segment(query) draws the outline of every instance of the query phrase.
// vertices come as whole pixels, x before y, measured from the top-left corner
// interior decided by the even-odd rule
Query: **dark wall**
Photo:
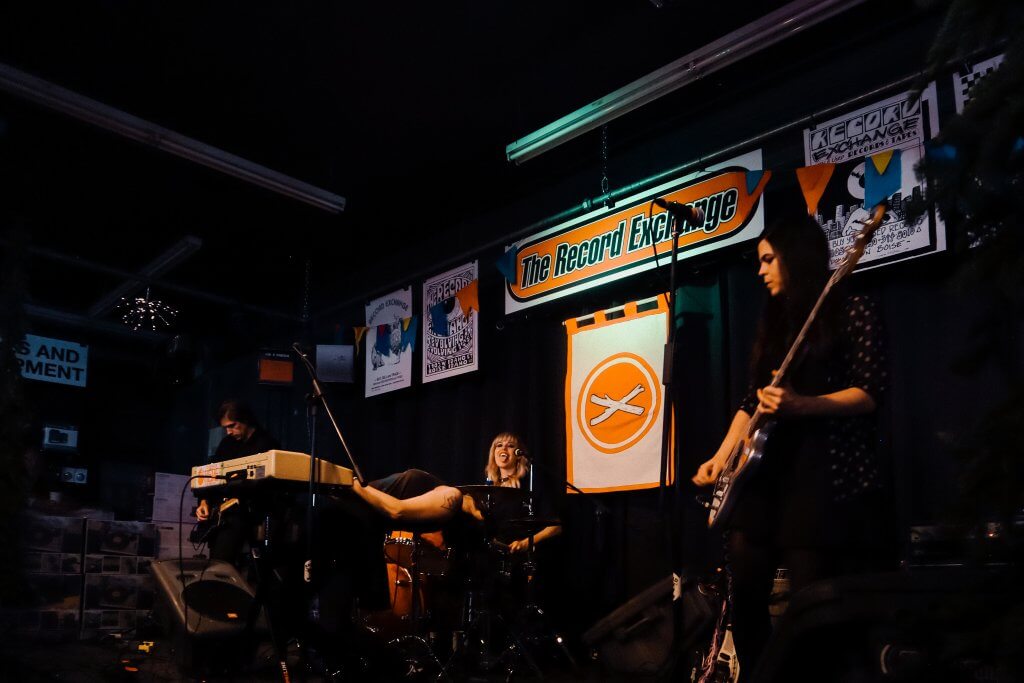
[[[425,467],[454,482],[478,482],[489,438],[500,428],[523,430],[545,468],[564,472],[564,319],[666,290],[668,273],[650,273],[504,317],[500,276],[492,265],[500,254],[493,249],[476,254],[481,264],[481,371],[369,399],[362,398],[361,373],[354,387],[338,387],[333,400],[370,477],[411,466]],[[935,26],[935,17],[900,4],[885,11],[872,4],[767,53],[610,124],[612,188],[623,186],[812,114],[918,72]],[[881,299],[888,336],[892,383],[879,414],[892,494],[891,528],[877,531],[906,539],[906,526],[943,518],[956,491],[957,473],[953,452],[965,432],[1006,390],[994,365],[963,376],[952,368],[971,338],[971,321],[985,309],[985,292],[956,292],[954,284],[955,258],[940,254],[855,275],[854,286]],[[693,505],[689,476],[716,448],[747,380],[747,358],[762,295],[750,244],[682,263],[679,299],[680,486],[678,500],[688,564],[712,566],[718,541],[703,531],[704,512]],[[557,565],[562,598],[579,623],[609,609],[663,575],[669,567],[665,528],[668,511],[660,507],[656,492],[601,495],[609,512],[597,527],[590,503],[573,496],[563,505],[567,532],[561,544],[567,560]],[[591,135],[524,165],[524,171],[553,182],[538,183],[529,197],[473,224],[454,228],[420,267],[435,259],[441,271],[466,234],[510,232],[598,195],[597,135]],[[765,168],[790,169],[804,165],[800,125],[764,140]],[[767,219],[803,204],[794,179],[780,172],[764,197]],[[352,307],[321,322],[325,328],[363,324],[362,307]],[[950,80],[938,80],[940,121],[953,110]],[[879,93],[875,100],[903,90],[905,86]]]
[[[348,443],[369,478],[411,467],[425,468],[453,483],[480,483],[489,440],[501,429],[520,431],[544,469],[555,473],[538,484],[557,498],[564,459],[565,320],[667,290],[667,272],[649,273],[504,317],[501,277],[493,265],[500,253],[493,249],[471,255],[480,259],[480,371],[424,385],[419,382],[419,353],[414,354],[413,387],[369,399],[363,397],[362,355],[358,357],[355,385],[328,385],[329,399]],[[937,20],[901,3],[885,8],[869,3],[821,27],[610,124],[612,187],[620,187],[744,140],[918,71]],[[1006,390],[995,364],[969,374],[956,374],[952,365],[970,343],[972,320],[985,310],[985,293],[953,289],[954,258],[940,254],[856,275],[856,285],[880,297],[887,328],[892,385],[880,415],[884,449],[892,463],[893,525],[901,532],[909,524],[941,518],[956,490],[957,470],[952,454],[962,436]],[[180,472],[205,457],[212,408],[227,396],[247,397],[287,449],[308,450],[302,396],[308,386],[301,375],[293,388],[257,386],[253,356],[203,364],[198,377],[177,386],[160,379],[153,362],[104,354],[104,340],[95,341],[89,390],[35,388],[34,397],[42,416],[71,414],[82,423],[83,457]],[[678,373],[680,484],[676,499],[689,564],[713,565],[717,540],[708,538],[687,479],[717,446],[747,381],[746,366],[754,323],[762,296],[749,243],[680,264]],[[656,491],[600,495],[606,513],[598,519],[593,502],[573,495],[560,503],[566,531],[557,557],[542,568],[557,591],[556,612],[576,627],[585,625],[668,572],[667,509],[660,505]],[[411,271],[438,263],[438,272],[471,234],[480,244],[598,195],[600,169],[594,133],[523,166],[529,192],[502,210],[466,225],[442,226],[433,246],[401,260]],[[765,167],[784,169],[803,165],[799,126],[764,141]],[[328,343],[337,324],[346,330],[365,321],[361,304],[316,320],[312,340]],[[779,174],[764,197],[767,217],[801,203],[794,182]],[[318,442],[322,454],[340,460],[337,438],[321,419]],[[939,79],[940,121],[953,109],[949,78]],[[420,282],[396,282],[395,287],[412,284],[418,311]]]

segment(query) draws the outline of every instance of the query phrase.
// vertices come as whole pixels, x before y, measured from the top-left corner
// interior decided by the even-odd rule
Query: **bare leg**
[[[353,491],[378,511],[390,519],[396,521],[424,522],[437,521],[447,521],[462,507],[462,493],[454,487],[440,486],[418,496],[402,500],[374,488],[361,486],[358,481],[353,481]]]

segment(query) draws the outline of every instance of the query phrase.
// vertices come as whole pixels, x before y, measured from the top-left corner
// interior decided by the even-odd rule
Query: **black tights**
[[[768,609],[775,571],[779,566],[789,569],[790,591],[794,593],[810,583],[833,575],[836,569],[829,555],[819,550],[805,549],[780,549],[750,537],[742,531],[735,530],[730,533],[728,544],[729,562],[733,584],[733,636],[741,671],[740,682],[752,680],[756,664],[771,633],[771,623]]]

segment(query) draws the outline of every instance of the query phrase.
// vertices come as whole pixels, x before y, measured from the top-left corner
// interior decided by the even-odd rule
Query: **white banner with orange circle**
[[[652,488],[659,485],[663,426],[664,388],[662,381],[662,361],[669,323],[667,296],[660,295],[654,299],[630,303],[621,308],[598,312],[591,316],[567,320],[568,350],[566,386],[567,481],[585,492],[602,492]]]

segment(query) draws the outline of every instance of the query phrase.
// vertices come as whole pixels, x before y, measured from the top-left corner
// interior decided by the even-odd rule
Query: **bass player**
[[[787,376],[789,380],[772,387],[770,382],[829,278],[829,249],[824,233],[814,219],[805,215],[775,222],[764,231],[757,245],[759,272],[769,296],[761,315],[752,354],[750,389],[733,418],[727,434],[713,457],[700,465],[692,480],[699,486],[714,485],[731,453],[745,433],[756,408],[778,422],[766,445],[761,464],[741,491],[727,523],[729,564],[732,577],[733,638],[741,668],[740,680],[751,680],[758,659],[771,631],[768,603],[776,567],[788,568],[792,592],[820,579],[866,568],[878,555],[872,544],[880,536],[882,475],[877,453],[876,411],[887,382],[882,328],[876,303],[866,296],[832,291],[814,321]]]

